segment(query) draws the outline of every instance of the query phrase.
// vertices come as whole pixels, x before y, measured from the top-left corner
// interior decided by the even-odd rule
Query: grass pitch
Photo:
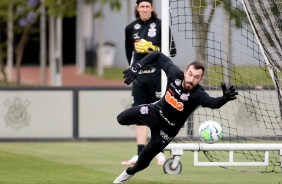
[[[3,184],[110,184],[127,166],[121,165],[120,162],[130,158],[136,151],[136,147],[135,142],[2,142],[0,145],[0,183]],[[272,184],[282,184],[282,173],[237,172],[224,169],[217,167],[199,167],[193,166],[193,156],[192,152],[185,152],[181,158],[181,162],[183,167],[181,175],[172,175],[164,174],[162,166],[156,165],[156,159],[153,160],[148,168],[138,173],[128,183],[137,184],[210,184],[214,183],[219,184],[263,184],[267,183]],[[168,159],[170,156],[169,152],[164,152]]]
[[[232,79],[231,83],[234,85],[245,86],[243,85],[254,86],[272,86],[273,82],[270,76],[269,72],[266,68],[255,66],[250,66],[246,65],[240,66],[241,65],[237,65],[230,71],[231,79]],[[208,79],[209,84],[213,86],[220,86],[221,81],[224,81],[223,76],[223,67],[221,66],[209,66],[206,71],[206,75],[208,72],[208,77],[206,76]],[[104,68],[104,74],[103,78],[108,79],[119,80],[123,81],[124,79],[122,77],[122,73],[125,68],[112,67],[110,68]],[[98,76],[98,72],[97,68],[86,67],[86,73],[90,75]]]

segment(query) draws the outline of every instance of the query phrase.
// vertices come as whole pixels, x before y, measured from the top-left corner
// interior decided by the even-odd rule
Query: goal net
[[[239,95],[237,99],[227,104],[218,110],[214,110],[200,107],[190,116],[175,141],[183,143],[199,142],[198,135],[198,129],[200,124],[206,120],[214,120],[220,123],[223,129],[223,138],[219,143],[279,143],[282,139],[281,107],[281,90],[280,92],[282,65],[282,49],[281,38],[282,22],[281,12],[282,0],[227,0],[223,1],[213,0],[169,0],[169,6],[170,10],[169,15],[170,28],[176,45],[177,55],[171,59],[184,70],[189,63],[194,60],[205,61],[206,71],[202,84],[207,92],[212,96],[222,96],[222,91],[220,85],[222,81],[235,86],[238,90]],[[225,167],[223,168],[245,171],[274,172],[281,172],[281,162],[279,153],[275,151],[269,151],[269,165],[266,167]],[[262,151],[234,151],[234,158],[239,161],[251,161],[260,162],[264,159]],[[206,158],[211,161],[228,160],[228,154],[224,151],[204,151]]]

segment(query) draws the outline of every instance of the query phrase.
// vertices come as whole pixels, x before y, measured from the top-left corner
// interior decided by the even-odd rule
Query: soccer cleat
[[[130,160],[121,162],[122,165],[133,165],[137,162],[138,158],[138,155],[134,155]]]
[[[130,175],[126,173],[126,170],[124,171],[115,179],[113,183],[115,184],[120,183],[127,183],[129,180],[133,175]]]
[[[163,165],[165,161],[165,154],[164,156],[163,152],[161,152],[156,155],[157,160],[157,164],[159,165]]]

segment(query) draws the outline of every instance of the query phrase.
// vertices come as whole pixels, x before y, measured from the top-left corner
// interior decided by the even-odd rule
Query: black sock
[[[137,145],[138,151],[138,156],[144,148],[146,146],[143,144],[139,144]]]

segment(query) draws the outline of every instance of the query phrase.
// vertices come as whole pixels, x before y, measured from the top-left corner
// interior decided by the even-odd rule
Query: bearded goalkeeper
[[[124,171],[115,179],[113,183],[124,183],[128,181],[138,172],[148,167],[152,159],[170,143],[172,139],[176,136],[188,117],[192,114],[194,110],[200,106],[214,109],[218,109],[231,100],[235,100],[238,93],[234,87],[232,86],[227,87],[225,83],[221,84],[223,95],[219,97],[212,97],[207,94],[204,89],[199,83],[203,80],[205,69],[203,63],[199,61],[195,61],[188,65],[188,66],[184,72],[170,60],[170,59],[160,52],[153,52],[145,57],[135,65],[124,71],[125,84],[129,84],[138,77],[138,72],[144,67],[151,63],[159,64],[165,72],[167,76],[167,85],[165,95],[158,101],[154,103],[137,106],[128,109],[120,113],[117,117],[119,124],[124,125],[131,125],[135,123],[142,123],[148,126],[151,131],[151,139],[145,147],[134,166],[128,168]]]
[[[127,61],[130,66],[134,65],[143,58],[150,53],[154,51],[161,51],[161,20],[157,18],[157,14],[153,5],[153,0],[137,0],[136,3],[135,12],[136,20],[126,26],[125,31],[125,46]],[[160,99],[161,95],[161,69],[159,65],[155,63],[152,63],[147,65],[138,72],[138,77],[132,85],[132,106],[138,106],[144,104],[152,103]],[[133,157],[128,160],[121,162],[121,164],[128,165],[133,165],[137,160],[139,155],[144,148],[147,142],[148,127],[141,122],[136,122],[136,133],[137,153]],[[164,163],[165,159],[164,155],[161,151],[157,156],[157,162],[160,166]],[[173,41],[171,43],[171,56],[174,56],[176,53],[175,45]]]

